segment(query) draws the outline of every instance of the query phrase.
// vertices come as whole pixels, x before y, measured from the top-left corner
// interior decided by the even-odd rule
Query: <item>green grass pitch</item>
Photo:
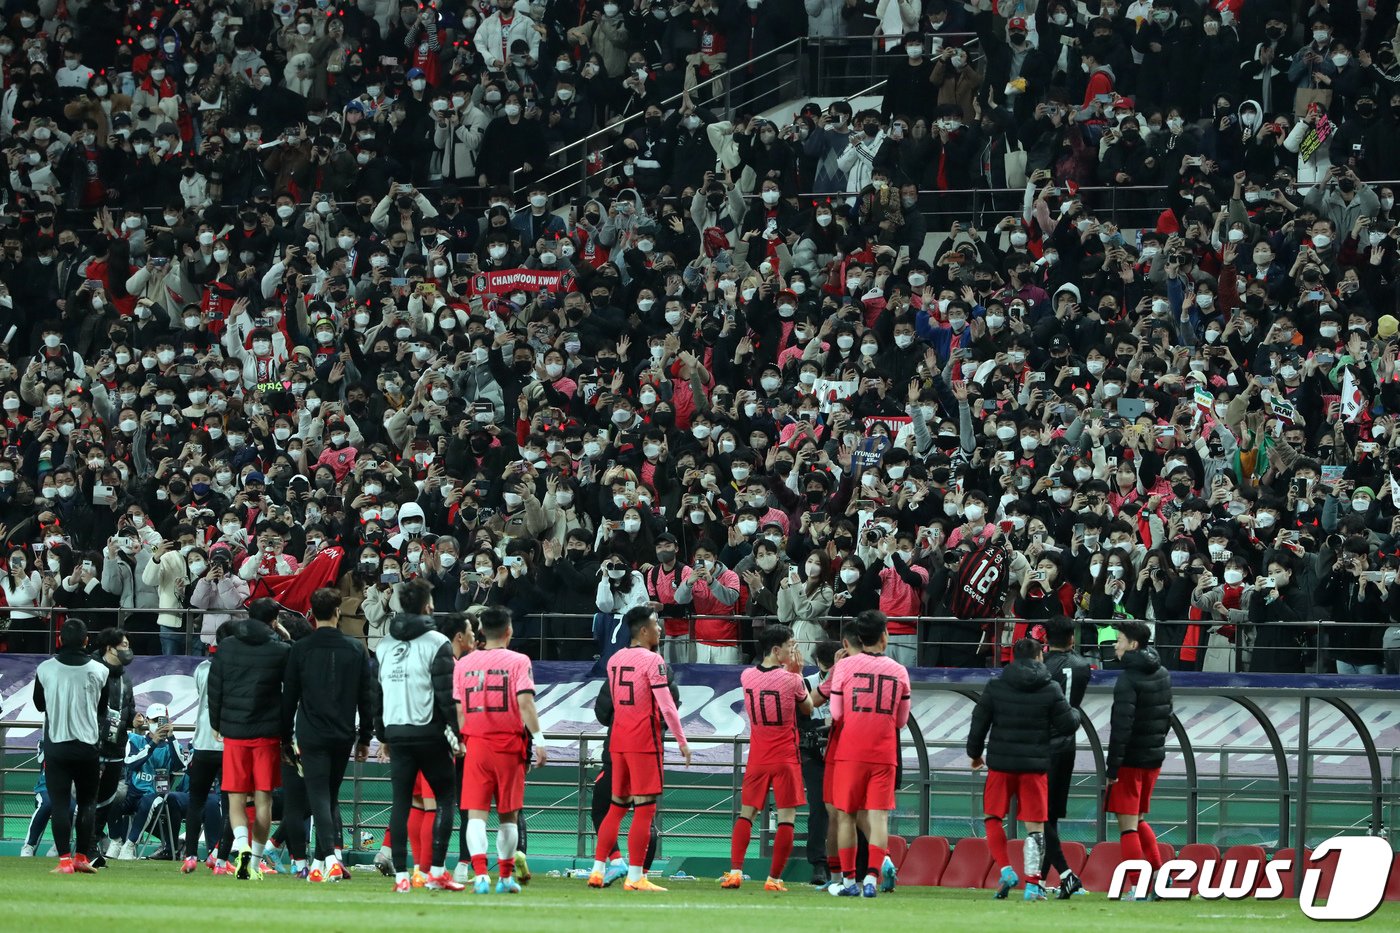
[[[1082,933],[1102,931],[1195,929],[1237,930],[1266,923],[1271,930],[1314,927],[1291,901],[1115,903],[1099,895],[1080,896],[1068,902],[993,901],[989,892],[905,887],[871,901],[839,899],[797,883],[785,894],[763,892],[761,882],[722,892],[714,879],[658,882],[670,888],[666,894],[628,894],[618,885],[603,891],[589,891],[583,881],[536,876],[520,896],[415,891],[408,895],[394,895],[389,881],[365,866],[347,883],[312,886],[285,876],[271,876],[259,883],[212,875],[202,866],[194,876],[181,876],[176,862],[117,863],[96,876],[51,876],[54,859],[0,858],[0,903],[5,904],[0,930],[87,931],[109,929],[213,930],[234,928],[334,931],[453,930],[543,931],[581,933],[674,929],[791,931],[890,930],[924,929],[932,920],[945,929],[979,931],[1061,929]],[[1365,927],[1396,929],[1400,922],[1400,904],[1388,903],[1364,923]]]

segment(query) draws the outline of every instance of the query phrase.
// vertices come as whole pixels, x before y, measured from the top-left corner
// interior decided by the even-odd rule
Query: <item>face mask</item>
[[[1102,387],[1103,393],[1105,397],[1112,398],[1119,396],[1121,394],[1122,388],[1120,385],[1111,383],[1105,383]]]
[[[985,514],[985,510],[982,505],[973,504],[965,507],[963,514],[966,519],[971,522],[976,522],[981,520]]]
[[[1312,237],[1312,244],[1318,249],[1325,249],[1330,245],[1331,241],[1330,235],[1322,234],[1317,234]]]
[[[1353,498],[1351,504],[1352,510],[1359,513],[1365,513],[1370,507],[1371,499],[1364,497]]]

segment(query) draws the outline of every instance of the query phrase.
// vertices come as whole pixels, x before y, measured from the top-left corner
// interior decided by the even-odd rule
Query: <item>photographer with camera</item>
[[[199,637],[206,651],[214,646],[216,633],[222,624],[232,619],[248,599],[249,593],[248,583],[232,571],[232,553],[226,544],[216,544],[208,550],[207,571],[199,577],[189,598],[190,606],[203,611]]]
[[[169,807],[169,827],[180,827],[189,795],[175,792],[176,784],[183,784],[183,775],[191,756],[187,746],[174,739],[174,729],[166,704],[151,704],[145,711],[146,733],[133,732],[129,735],[126,759],[128,790],[122,811],[128,822],[124,841],[117,855],[118,860],[128,861],[137,859],[137,843],[149,822],[163,843],[155,858],[171,858],[176,839],[161,835],[160,807]]]

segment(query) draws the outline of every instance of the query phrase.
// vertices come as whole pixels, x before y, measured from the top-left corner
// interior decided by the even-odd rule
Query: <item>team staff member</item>
[[[38,666],[33,689],[34,707],[45,716],[42,742],[52,813],[51,818],[59,862],[54,874],[95,873],[86,853],[91,849],[100,772],[99,750],[102,724],[107,718],[108,667],[87,653],[88,631],[83,621],[70,617],[60,629],[58,653]],[[75,788],[76,792],[76,849],[73,845]]]
[[[316,835],[308,877],[309,882],[338,881],[346,875],[337,853],[339,792],[352,751],[357,761],[367,760],[377,698],[376,686],[364,644],[343,634],[339,629],[341,596],[338,590],[323,587],[313,592],[309,603],[315,631],[295,643],[289,650],[282,691],[282,737],[285,744],[295,743]]]
[[[262,880],[260,862],[271,830],[273,793],[281,785],[281,698],[283,677],[288,651],[284,633],[276,623],[279,606],[272,598],[260,598],[249,603],[247,618],[227,623],[232,635],[221,640],[209,674],[209,719],[215,738],[224,741],[222,785],[234,834],[232,853],[236,876],[241,880]],[[255,814],[250,836],[246,808],[248,796],[254,798]]]
[[[1048,810],[1044,833],[1045,850],[1040,873],[1045,878],[1053,865],[1061,879],[1056,899],[1068,899],[1082,888],[1082,882],[1070,869],[1062,848],[1058,831],[1058,821],[1066,817],[1069,792],[1077,753],[1076,732],[1057,735],[1052,738],[1050,768],[1048,775]],[[1091,666],[1088,660],[1075,652],[1075,625],[1066,616],[1054,616],[1046,623],[1047,647],[1044,662],[1052,680],[1061,686],[1071,707],[1082,712],[1082,702],[1090,680]]]
[[[381,743],[390,747],[392,803],[390,827],[396,893],[409,894],[412,889],[408,863],[408,814],[420,770],[436,801],[431,865],[426,889],[459,891],[465,889],[444,868],[456,807],[454,756],[458,724],[452,689],[455,658],[450,639],[437,630],[433,622],[432,587],[425,579],[419,578],[397,585],[396,597],[402,610],[391,619],[388,634],[376,646],[382,702],[375,729]]]
[[[987,840],[1001,877],[996,897],[1003,900],[1020,880],[1009,863],[1007,839],[1003,823],[1013,796],[1017,799],[1019,816],[1029,830],[1024,850],[1025,901],[1044,900],[1046,896],[1042,882],[1043,827],[1047,816],[1047,778],[1053,737],[1072,733],[1078,726],[1079,718],[1042,662],[1042,644],[1034,638],[1022,638],[1013,645],[1013,661],[999,676],[989,679],[974,710],[966,749],[974,771],[986,765],[989,770],[984,790],[984,809]]]
[[[827,839],[829,816],[823,788],[828,742],[831,726],[824,699],[819,707],[813,698],[814,707],[809,718],[799,719],[799,741],[803,782],[808,805],[806,856],[813,869],[811,884],[823,888],[832,880],[828,864]],[[817,696],[818,687],[829,675],[840,646],[838,642],[823,639],[813,648],[813,659],[819,669],[805,680],[810,699]]]
[[[1162,866],[1157,840],[1146,819],[1150,809],[1151,795],[1165,757],[1165,745],[1172,714],[1171,674],[1162,666],[1156,650],[1150,646],[1150,631],[1144,622],[1130,620],[1117,623],[1116,648],[1122,671],[1115,685],[1107,760],[1108,792],[1105,810],[1118,816],[1123,861],[1146,859],[1156,873]]]
[[[127,737],[135,718],[134,690],[126,667],[134,657],[126,632],[119,628],[106,628],[95,637],[95,654],[107,668],[109,673],[106,689],[107,713],[102,724],[102,736],[99,750],[102,766],[97,799],[94,838],[115,814],[114,806],[122,780],[126,772],[125,760]],[[111,832],[108,854],[88,853],[95,867],[104,867],[107,858],[116,858],[122,843],[119,833]]]
[[[215,735],[209,720],[208,682],[213,662],[211,658],[203,661],[195,668],[194,679],[197,697],[197,711],[195,731],[191,743],[191,758],[187,768],[187,784],[189,796],[182,868],[182,873],[193,873],[197,867],[198,844],[200,836],[200,823],[204,818],[206,802],[215,782],[221,780],[224,745]],[[223,835],[223,822],[229,818],[222,805],[227,799],[220,793],[222,821],[217,824],[204,823],[206,848],[214,860],[210,866],[217,875],[226,873],[227,852],[216,851]],[[215,651],[231,634],[228,626],[220,626],[215,635]]]

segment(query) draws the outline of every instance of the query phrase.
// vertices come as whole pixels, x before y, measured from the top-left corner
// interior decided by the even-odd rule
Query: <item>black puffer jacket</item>
[[[1051,678],[1066,693],[1066,699],[1073,708],[1079,711],[1091,677],[1091,666],[1088,660],[1072,651],[1050,651],[1046,653],[1044,663]],[[1077,730],[1066,734],[1056,734],[1052,739],[1052,753],[1073,752],[1076,747]]]
[[[282,683],[289,649],[287,644],[276,638],[272,630],[261,621],[247,618],[234,623],[233,637],[225,638],[214,655],[208,682],[208,700],[210,727],[228,739],[278,738],[281,734],[281,705]]]
[[[98,751],[105,760],[123,759],[127,749],[128,734],[134,720],[135,711],[133,683],[124,665],[110,665],[98,654],[97,658],[109,671],[105,692],[107,711],[107,720],[100,724],[102,737]]]
[[[1107,764],[1108,777],[1113,780],[1122,766],[1150,769],[1160,767],[1165,757],[1165,741],[1169,730],[1172,713],[1171,675],[1162,665],[1155,649],[1146,647],[1125,653],[1121,660],[1121,670],[1115,686]]]
[[[1069,705],[1059,685],[1052,680],[1049,672],[1042,662],[1030,660],[1015,660],[999,676],[990,678],[975,707],[967,743],[967,753],[970,758],[981,758],[985,747],[988,769],[1004,772],[1040,773],[1049,771],[1052,737],[1062,734],[1072,734],[1078,728],[1079,714]]]

